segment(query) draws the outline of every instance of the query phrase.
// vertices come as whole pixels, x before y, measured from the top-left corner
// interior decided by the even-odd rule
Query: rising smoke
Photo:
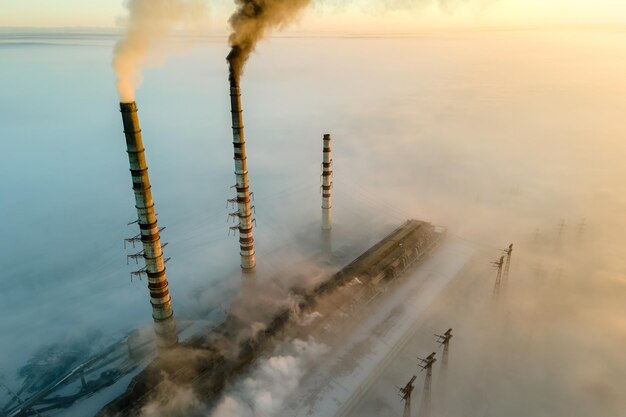
[[[229,64],[231,81],[239,81],[245,65],[259,40],[263,38],[270,30],[276,28],[280,29],[292,22],[302,10],[310,4],[310,0],[235,0],[238,8],[229,20],[233,30],[229,38],[231,50],[227,58]]]
[[[123,38],[115,45],[113,65],[117,75],[117,84],[121,102],[129,102],[134,101],[135,91],[142,80],[141,75],[141,69],[146,63],[154,47],[175,29],[188,28],[202,21],[206,13],[206,4],[204,0],[128,0],[126,4],[129,14],[125,22],[125,32]]]
[[[235,0],[237,7],[236,11],[229,19],[232,29],[229,39],[231,50],[227,57],[229,65],[231,82],[238,82],[251,53],[255,50],[257,43],[273,29],[283,29],[295,20],[306,7],[314,2],[310,0]],[[466,3],[473,0],[373,0],[362,6],[367,10],[377,10],[381,8],[388,10],[404,10],[435,3],[443,10],[449,11],[460,3]],[[354,4],[354,0],[319,0],[315,3],[322,7],[341,8]],[[476,0],[482,8],[496,0]]]
[[[273,416],[279,413],[298,386],[300,380],[310,366],[324,354],[328,351],[328,347],[311,339],[305,341],[297,339],[278,347],[274,355],[260,362],[258,366],[248,377],[236,384],[230,392],[224,395],[211,416],[216,417],[240,417]]]

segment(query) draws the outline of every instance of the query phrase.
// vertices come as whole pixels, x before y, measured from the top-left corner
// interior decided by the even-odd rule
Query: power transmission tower
[[[513,249],[513,244],[510,244],[508,248],[502,251],[505,255],[506,253],[506,261],[504,269],[502,282],[505,288],[508,282],[510,268]]]
[[[410,417],[411,400],[411,396],[414,389],[415,388],[413,384],[417,377],[418,376],[413,376],[411,380],[408,382],[404,388],[400,388],[399,391],[402,400],[405,403],[403,417]]]
[[[438,385],[439,387],[438,404],[440,409],[438,414],[441,414],[445,408],[446,402],[446,397],[447,373],[450,341],[453,336],[452,333],[452,329],[448,329],[443,335],[435,334],[437,338],[437,343],[443,347],[442,359],[441,364],[439,376],[439,381]]]
[[[426,370],[426,375],[422,398],[419,415],[421,417],[428,417],[430,410],[431,395],[432,375],[432,370],[433,366],[436,361],[435,357],[437,352],[432,352],[428,357],[424,358],[418,358],[419,362],[418,366],[424,370]]]
[[[437,343],[443,347],[442,362],[442,372],[446,370],[448,362],[449,350],[450,341],[453,336],[452,333],[452,329],[448,329],[443,335],[434,334],[438,338]]]
[[[492,264],[497,270],[497,274],[493,292],[494,298],[498,296],[500,291],[502,274],[502,270],[504,262],[504,256],[501,256],[499,260],[500,261],[492,262]]]

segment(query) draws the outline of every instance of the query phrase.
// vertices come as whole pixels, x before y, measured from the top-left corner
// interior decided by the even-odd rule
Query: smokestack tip
[[[135,101],[130,101],[132,102],[120,102],[120,108],[122,112],[136,112],[137,110],[137,105]]]
[[[329,134],[324,134],[324,139],[329,140],[331,139],[331,135]]]

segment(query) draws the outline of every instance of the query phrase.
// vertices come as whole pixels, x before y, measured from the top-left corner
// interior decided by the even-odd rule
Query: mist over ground
[[[469,240],[486,250],[484,274],[468,275],[466,291],[446,294],[450,302],[433,311],[430,328],[459,327],[453,351],[449,380],[450,415],[623,415],[626,408],[617,388],[626,384],[626,370],[621,354],[626,339],[625,297],[626,168],[623,117],[626,110],[626,34],[622,31],[545,31],[435,32],[400,38],[273,38],[261,44],[247,67],[242,86],[251,188],[255,192],[257,257],[259,273],[270,275],[307,260],[314,246],[300,237],[317,233],[320,216],[319,181],[322,133],[332,133],[334,166],[333,215],[337,232],[349,237],[352,224],[372,232],[360,243],[365,248],[393,226],[410,217],[447,226],[453,236]],[[70,34],[2,36],[0,78],[6,81],[0,102],[0,135],[4,149],[0,156],[1,282],[3,286],[0,357],[1,381],[16,390],[23,384],[23,366],[52,349],[63,353],[68,367],[135,328],[152,326],[145,281],[132,281],[122,240],[135,234],[132,193],[111,60],[114,37]],[[226,199],[232,197],[233,172],[225,39],[211,38],[145,72],[137,98],[156,206],[167,247],[169,283],[176,319],[218,322],[240,284],[237,241],[228,235]],[[493,277],[488,261],[512,241],[521,248],[512,273],[517,291],[509,300],[506,326],[494,318],[487,301]],[[431,345],[429,330],[416,336],[424,347]],[[560,243],[557,228],[563,218],[566,225]],[[579,237],[577,227],[584,218],[586,227]],[[501,325],[512,333],[493,331]],[[82,415],[74,409],[64,415]]]

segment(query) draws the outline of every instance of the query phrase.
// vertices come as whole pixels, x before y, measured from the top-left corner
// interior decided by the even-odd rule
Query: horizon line
[[[430,26],[412,30],[400,30],[396,31],[387,29],[371,30],[337,30],[333,29],[305,30],[290,29],[272,33],[267,38],[330,37],[405,37],[418,36],[430,33],[497,32],[539,31],[546,30],[626,30],[626,24],[613,23],[609,24],[595,24],[548,24],[508,25],[494,25],[476,26],[472,25],[462,26]],[[103,35],[122,35],[125,28],[106,26],[0,26],[0,32],[25,32],[56,33],[78,34]],[[229,30],[219,29],[208,29],[191,33],[186,33],[182,31],[176,31],[169,36],[174,37],[188,37],[192,38],[213,37],[225,37],[229,36]]]

